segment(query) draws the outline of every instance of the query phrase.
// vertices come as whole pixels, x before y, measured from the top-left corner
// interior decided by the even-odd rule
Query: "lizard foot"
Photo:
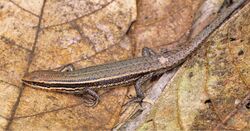
[[[95,98],[95,97],[89,95],[85,95],[84,97],[83,95],[84,99],[83,100],[85,105],[88,107],[95,107],[99,102],[99,97]]]
[[[142,108],[143,98],[139,97],[131,97],[133,98],[129,97],[130,100],[124,104],[122,105],[124,106],[128,106],[134,103],[138,103]]]
[[[82,96],[87,97],[87,99],[84,99],[84,100],[86,104],[84,105],[91,107],[95,107],[99,102],[99,95],[94,91],[88,88],[86,88],[85,91],[87,94]]]

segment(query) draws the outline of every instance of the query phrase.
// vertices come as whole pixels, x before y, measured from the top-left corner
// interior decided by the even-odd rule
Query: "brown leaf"
[[[101,103],[95,108],[86,107],[81,97],[72,95],[34,89],[27,86],[22,85],[21,79],[25,73],[35,70],[42,69],[53,69],[69,63],[74,64],[77,68],[81,68],[92,65],[100,64],[105,62],[126,59],[131,55],[131,44],[130,39],[126,36],[126,32],[136,17],[136,5],[135,0],[101,0],[97,1],[87,0],[81,1],[77,0],[65,1],[54,1],[26,2],[11,0],[4,0],[0,2],[0,44],[1,48],[0,75],[0,104],[1,108],[0,113],[0,128],[10,130],[48,130],[73,129],[77,130],[90,129],[111,129],[119,117],[119,113],[126,93],[126,88],[111,89],[112,91],[106,91],[101,93]]]
[[[204,1],[200,0],[193,1],[191,0],[177,0],[173,1],[169,0],[158,0],[157,2],[150,0],[140,0],[138,3],[138,19],[134,25],[134,30],[131,31],[131,36],[136,43],[135,48],[137,54],[140,53],[143,47],[148,47],[158,49],[163,47],[161,46],[174,46],[178,40],[185,36],[188,31],[192,25],[193,20],[196,13],[200,4]]]
[[[215,32],[210,37],[201,49],[186,62],[181,70],[179,70],[174,79],[166,89],[152,110],[146,122],[138,129],[156,130],[219,130],[249,130],[249,106],[250,93],[249,86],[249,70],[250,60],[249,47],[250,15],[250,4],[248,3],[244,8]]]

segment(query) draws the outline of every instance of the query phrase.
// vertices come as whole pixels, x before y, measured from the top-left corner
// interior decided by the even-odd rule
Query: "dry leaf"
[[[203,1],[199,0],[194,1],[192,0],[177,0],[173,1],[169,0],[159,0],[155,1],[149,0],[139,0],[138,3],[138,18],[133,27],[135,28],[131,32],[131,36],[136,43],[135,47],[136,53],[140,53],[143,47],[148,47],[152,48],[156,50],[164,46],[168,45],[172,47],[178,40],[185,36],[188,31],[192,25],[192,23],[194,20],[195,14]]]
[[[134,54],[138,54],[143,46],[158,47],[168,43],[172,44],[184,36],[191,26],[196,12],[202,2],[189,0],[185,1],[178,0],[173,2],[169,0],[149,1],[119,0],[50,1],[46,0],[40,1],[2,0],[0,4],[0,87],[0,109],[0,130],[98,130],[102,129],[110,130],[119,120],[126,95],[127,88],[119,88],[100,91],[101,101],[98,106],[94,108],[86,107],[81,97],[72,95],[34,89],[27,86],[22,85],[21,79],[25,73],[40,69],[53,69],[72,62],[77,68],[130,58]],[[139,128],[151,130],[156,129],[232,129],[249,129],[249,112],[245,105],[249,99],[249,58],[249,4],[238,16],[215,33],[208,41],[209,47],[203,47],[193,58],[186,62],[185,67],[180,70],[161,98],[144,125]],[[127,34],[129,28],[139,12],[137,20],[128,38]]]
[[[190,59],[186,62],[181,70],[179,70],[175,77],[163,93],[159,100],[154,107],[146,121],[138,130],[213,130],[250,130],[249,98],[250,100],[249,80],[250,76],[249,72],[250,58],[249,50],[250,50],[249,42],[250,20],[250,4],[248,3],[241,11],[227,22],[215,32],[210,37],[201,49]]]
[[[30,1],[8,0],[2,0],[0,3],[0,44],[1,48],[0,75],[0,104],[1,108],[0,113],[0,128],[10,130],[58,130],[62,129],[66,130],[99,129],[111,129],[118,118],[122,103],[126,93],[126,88],[113,89],[112,91],[106,91],[101,94],[101,103],[95,108],[89,108],[84,105],[81,97],[77,96],[39,90],[22,85],[21,79],[25,73],[35,70],[42,69],[51,69],[59,67],[66,64],[72,63],[78,68],[89,66],[111,61],[126,59],[131,56],[131,44],[130,39],[126,36],[126,32],[136,17],[136,0],[88,0],[80,1],[76,0],[70,1]]]

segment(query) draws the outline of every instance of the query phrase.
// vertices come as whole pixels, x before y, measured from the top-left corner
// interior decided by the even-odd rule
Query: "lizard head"
[[[40,88],[45,86],[43,84],[49,81],[50,81],[50,80],[53,75],[54,71],[48,70],[37,70],[39,71],[34,71],[26,74],[22,79],[23,83],[30,86],[35,87],[37,87]]]

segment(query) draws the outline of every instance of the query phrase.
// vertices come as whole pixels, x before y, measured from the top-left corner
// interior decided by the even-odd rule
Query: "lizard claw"
[[[87,107],[95,107],[99,102],[99,97],[95,98],[92,96],[91,97],[85,98],[84,97],[84,102]]]
[[[142,108],[143,98],[139,97],[133,97],[131,98],[130,99],[130,100],[124,104],[123,105],[123,106],[127,106],[133,104],[134,103],[138,103]]]
[[[99,95],[94,91],[89,88],[86,88],[85,92],[86,91],[87,92],[87,96],[91,96],[84,102],[87,103],[86,106],[95,107],[99,102]]]
[[[88,100],[84,100],[86,106],[89,107],[94,107],[99,103],[99,99],[95,100],[91,99],[86,99]]]

